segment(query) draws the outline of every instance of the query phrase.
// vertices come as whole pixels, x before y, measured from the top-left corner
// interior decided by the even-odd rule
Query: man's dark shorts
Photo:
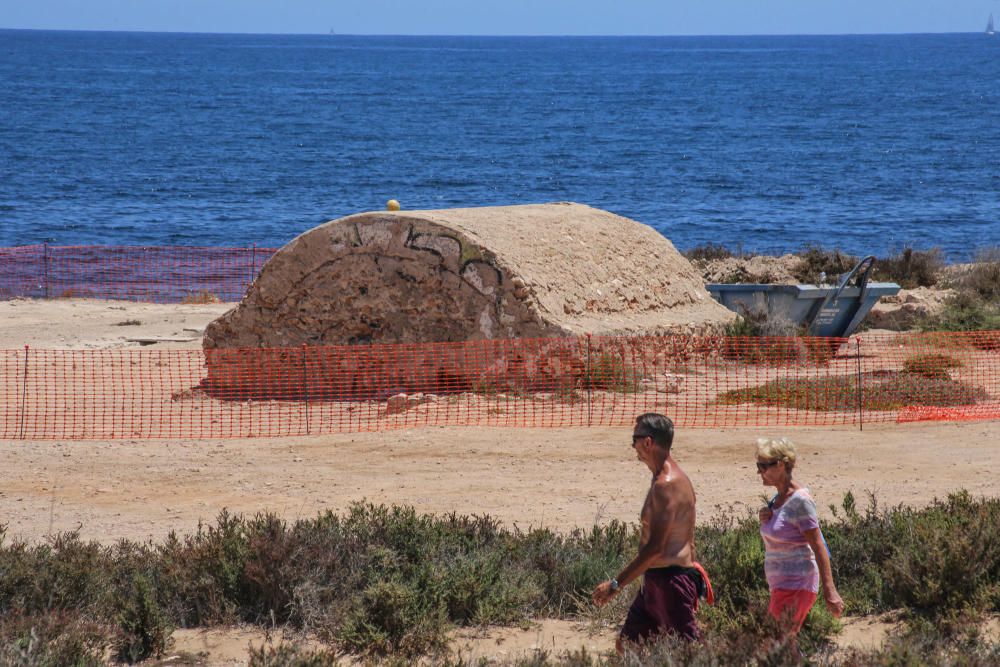
[[[643,584],[630,608],[620,634],[623,640],[635,643],[652,640],[662,633],[672,633],[692,641],[700,636],[695,618],[700,590],[704,584],[700,574],[695,568],[671,567],[649,569],[645,572]]]

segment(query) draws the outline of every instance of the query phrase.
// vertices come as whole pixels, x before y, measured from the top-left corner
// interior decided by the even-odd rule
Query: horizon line
[[[203,31],[125,29],[34,28],[7,27],[0,26],[0,31],[23,32],[58,32],[136,34],[187,35],[285,36],[294,37],[429,37],[440,38],[445,37],[466,38],[470,37],[483,38],[657,38],[661,37],[680,38],[723,37],[851,37],[884,36],[947,35],[960,35],[983,34],[982,31],[953,32],[949,31],[826,33],[726,33],[704,34],[669,34],[635,33],[611,34],[586,33],[566,34],[524,33],[497,34],[477,33],[419,33],[281,32]]]

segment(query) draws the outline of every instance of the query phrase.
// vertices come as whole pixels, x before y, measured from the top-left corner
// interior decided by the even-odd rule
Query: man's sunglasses
[[[650,434],[633,434],[632,439],[632,447],[634,448],[636,445],[636,441],[647,437],[652,437],[652,435]]]
[[[776,465],[781,461],[777,460],[771,460],[773,461],[762,462],[758,461],[756,464],[757,469],[759,472],[763,472],[768,469]]]

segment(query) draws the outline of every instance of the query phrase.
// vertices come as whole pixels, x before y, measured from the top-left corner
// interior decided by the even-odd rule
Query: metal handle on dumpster
[[[855,285],[860,288],[859,302],[863,302],[866,295],[869,279],[874,266],[875,257],[870,255],[860,260],[851,271],[847,273],[840,283],[836,291],[829,301],[835,304],[839,298],[842,292],[848,285],[852,277],[858,274],[858,281]],[[863,272],[859,273],[862,269],[864,267]]]

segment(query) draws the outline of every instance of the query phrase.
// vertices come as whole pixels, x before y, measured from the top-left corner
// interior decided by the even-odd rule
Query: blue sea
[[[865,36],[540,38],[311,36],[124,33],[0,30],[0,246],[42,243],[74,244],[278,246],[323,221],[381,207],[392,197],[408,209],[496,205],[571,200],[603,208],[652,225],[683,250],[712,241],[748,251],[781,252],[816,244],[881,255],[906,247],[941,247],[952,261],[966,260],[977,248],[1000,244],[1000,39],[979,34]]]

